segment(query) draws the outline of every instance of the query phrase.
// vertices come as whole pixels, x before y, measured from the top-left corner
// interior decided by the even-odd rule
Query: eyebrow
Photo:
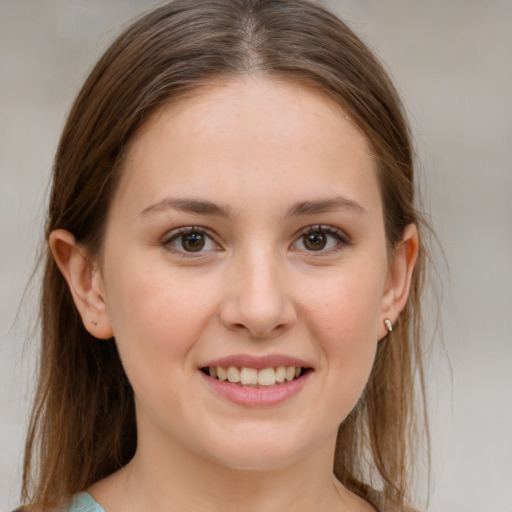
[[[309,215],[328,212],[329,211],[341,209],[342,210],[347,210],[363,214],[367,213],[365,209],[358,203],[348,198],[341,196],[317,200],[298,202],[292,206],[287,214],[289,216]]]
[[[231,209],[227,206],[220,205],[207,200],[191,198],[177,198],[167,197],[145,208],[140,215],[142,217],[152,214],[160,213],[169,209],[174,209],[194,214],[215,216],[228,219],[232,218]],[[341,209],[363,214],[367,211],[358,203],[345,197],[337,196],[338,197],[304,201],[295,203],[286,213],[286,217],[290,217],[316,214]]]
[[[147,207],[141,212],[140,216],[145,216],[149,214],[161,212],[170,209],[175,209],[190,213],[202,215],[210,215],[225,218],[230,218],[231,216],[230,207],[219,205],[210,201],[191,198],[176,198],[168,197]]]

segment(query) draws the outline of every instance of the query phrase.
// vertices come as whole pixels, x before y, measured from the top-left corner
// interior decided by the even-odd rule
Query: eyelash
[[[212,243],[219,249],[219,245],[212,235],[205,228],[194,226],[185,227],[179,228],[170,232],[162,241],[162,246],[171,252],[176,253],[183,257],[192,257],[190,258],[201,256],[204,251],[186,251],[183,247],[183,238],[181,242],[182,249],[172,247],[172,242],[179,241],[179,239],[187,235],[195,234],[200,235]],[[207,245],[208,241],[205,242]]]
[[[323,248],[317,251],[304,249],[295,249],[298,250],[303,250],[316,256],[323,256],[343,249],[352,245],[351,240],[340,230],[331,226],[321,225],[316,225],[312,226],[309,226],[303,229],[298,233],[298,237],[292,245],[296,245],[300,241],[304,241],[304,237],[315,234],[320,234],[332,237],[336,239],[334,246],[324,250]]]
[[[335,252],[352,245],[352,243],[344,233],[340,230],[331,226],[321,225],[309,226],[299,231],[296,239],[291,246],[292,250],[297,250],[304,251],[316,256],[321,256]],[[162,241],[162,246],[171,252],[176,253],[183,257],[199,257],[205,252],[211,251],[213,249],[208,249],[204,252],[202,247],[197,251],[188,251],[183,248],[183,238],[181,242],[181,249],[172,246],[172,243],[177,241],[181,238],[186,235],[196,234],[202,236],[205,241],[205,245],[212,242],[218,250],[220,247],[213,236],[204,228],[196,226],[188,226],[171,231]],[[317,234],[325,235],[336,239],[335,245],[326,249],[322,248],[318,250],[297,249],[292,248],[302,240],[303,244],[305,236]]]

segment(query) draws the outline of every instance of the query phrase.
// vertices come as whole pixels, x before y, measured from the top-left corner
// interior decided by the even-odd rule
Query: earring
[[[384,322],[385,327],[389,334],[390,333],[391,333],[393,329],[393,325],[390,319],[389,318],[385,318],[383,322]]]
[[[97,326],[98,324],[97,320],[93,319],[90,320],[90,322],[94,325],[92,326]]]

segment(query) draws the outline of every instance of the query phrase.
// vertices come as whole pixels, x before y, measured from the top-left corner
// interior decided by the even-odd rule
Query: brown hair
[[[123,155],[140,126],[162,105],[215,80],[252,73],[303,83],[321,90],[337,101],[368,138],[379,167],[379,179],[384,204],[386,232],[391,252],[409,223],[422,224],[414,206],[413,160],[409,131],[399,98],[385,71],[369,50],[345,24],[323,8],[303,0],[178,0],[152,11],[127,29],[110,47],[88,77],[73,106],[63,132],[55,160],[46,236],[59,227],[70,231],[95,255],[100,249],[109,207],[122,166]],[[47,249],[41,300],[42,339],[38,384],[26,447],[22,499],[43,512],[60,505],[66,498],[122,467],[134,454],[137,442],[133,395],[118,356],[114,339],[100,343],[85,330],[65,281]],[[425,251],[422,243],[409,300],[392,334],[380,342],[372,374],[357,407],[339,428],[334,468],[335,475],[346,487],[383,508],[403,507],[409,496],[417,418],[426,419],[424,408],[416,413],[414,385],[417,380],[424,398],[420,305],[425,269]],[[377,501],[371,488],[380,490]]]

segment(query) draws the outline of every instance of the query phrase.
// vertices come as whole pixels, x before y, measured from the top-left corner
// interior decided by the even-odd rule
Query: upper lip
[[[206,362],[200,365],[200,368],[211,367],[224,367],[235,366],[241,368],[243,367],[259,369],[282,366],[292,366],[306,368],[312,368],[311,364],[303,360],[288,355],[278,354],[270,354],[262,356],[257,356],[245,354],[238,354],[224,357]]]

